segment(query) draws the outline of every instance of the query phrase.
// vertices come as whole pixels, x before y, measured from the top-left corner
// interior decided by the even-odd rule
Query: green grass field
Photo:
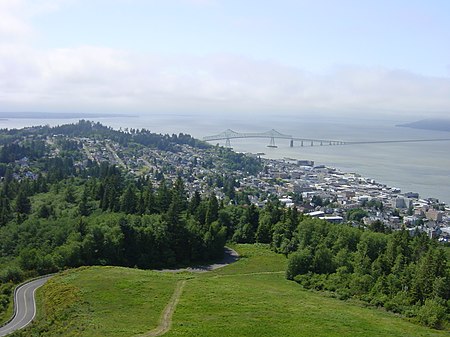
[[[449,331],[439,331],[420,326],[380,309],[367,307],[357,302],[340,301],[325,294],[303,290],[299,285],[284,278],[286,263],[285,257],[273,253],[264,246],[239,245],[234,247],[243,257],[234,264],[212,272],[198,274],[180,273],[175,274],[114,267],[91,267],[68,271],[57,276],[39,291],[39,313],[36,324],[15,336],[134,336],[148,332],[156,327],[163,311],[170,299],[178,281],[186,279],[186,283],[173,317],[172,329],[164,336],[377,336],[449,336]]]

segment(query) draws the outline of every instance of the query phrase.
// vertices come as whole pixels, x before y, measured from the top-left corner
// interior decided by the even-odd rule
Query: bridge
[[[290,147],[294,147],[294,142],[299,142],[301,146],[313,146],[318,145],[322,146],[327,145],[345,145],[346,142],[335,140],[318,139],[304,138],[293,137],[292,135],[283,134],[278,131],[274,129],[265,132],[255,133],[241,133],[228,129],[223,132],[215,135],[203,137],[203,140],[206,141],[225,140],[225,147],[231,147],[231,139],[248,138],[267,138],[270,140],[267,146],[269,147],[276,148],[275,139],[286,139],[290,140]]]
[[[342,141],[338,140],[316,139],[295,137],[291,135],[283,134],[274,129],[265,132],[255,133],[240,133],[227,128],[224,132],[214,135],[203,137],[204,142],[205,141],[225,140],[225,147],[231,147],[231,139],[248,138],[269,138],[269,142],[268,147],[276,148],[275,139],[286,139],[290,140],[290,147],[294,147],[294,142],[298,142],[301,147],[306,146],[317,146],[315,145],[323,146],[346,145],[378,144],[397,143],[429,142],[450,141],[450,138],[420,139],[389,140],[367,141]]]

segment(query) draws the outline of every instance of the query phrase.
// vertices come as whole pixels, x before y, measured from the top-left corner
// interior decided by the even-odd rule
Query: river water
[[[268,148],[269,139],[231,139],[231,145],[236,151],[251,152],[264,152],[266,158],[278,159],[287,158],[313,160],[317,163],[335,167],[345,172],[356,172],[364,176],[400,189],[404,192],[418,192],[422,198],[433,197],[450,204],[450,141],[413,143],[366,144],[337,146],[302,146],[298,143],[291,148],[288,140],[276,139],[277,148]],[[394,125],[405,122],[393,119],[372,119],[312,118],[287,117],[234,116],[208,117],[197,115],[156,114],[138,117],[94,118],[90,119],[115,128],[146,128],[158,133],[188,133],[198,138],[219,133],[229,128],[239,132],[264,132],[273,128],[282,133],[301,138],[326,139],[345,141],[377,141],[386,140],[450,138],[450,132],[431,131],[398,127]],[[53,125],[77,122],[75,119],[9,119],[0,121],[0,128],[17,128],[27,126],[47,124]],[[225,146],[225,141],[214,142]]]

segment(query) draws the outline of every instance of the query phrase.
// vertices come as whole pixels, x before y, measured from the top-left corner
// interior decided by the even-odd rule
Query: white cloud
[[[10,43],[22,43],[26,39],[35,36],[35,31],[30,23],[30,19],[36,16],[55,11],[59,9],[63,6],[79,0],[35,0],[31,1],[23,0],[0,0],[0,44],[7,42]]]
[[[30,35],[32,31],[31,27],[21,15],[22,10],[24,5],[22,0],[2,0],[0,3],[0,39],[4,41],[7,40],[13,40],[25,37]]]
[[[299,111],[318,110],[341,111],[394,111],[400,113],[421,113],[425,111],[437,114],[450,110],[450,79],[425,77],[406,72],[376,68],[338,67],[332,69],[326,74],[313,74],[267,61],[258,61],[232,55],[212,55],[204,57],[181,57],[164,58],[157,55],[138,55],[112,49],[85,46],[72,49],[59,49],[42,52],[27,48],[20,50],[0,48],[0,103],[13,109],[31,110],[35,107],[52,109],[70,106],[73,110],[86,109],[133,111],[227,111]]]
[[[248,112],[261,113],[325,111],[332,113],[367,111],[405,114],[410,113],[444,115],[450,112],[450,77],[442,78],[427,77],[400,70],[346,66],[330,68],[327,73],[316,74],[264,60],[257,60],[230,54],[219,54],[203,56],[181,55],[166,57],[156,54],[134,54],[121,50],[91,46],[80,46],[76,48],[41,50],[30,47],[24,38],[33,33],[32,27],[27,24],[29,17],[44,12],[56,10],[61,6],[76,0],[37,0],[32,3],[21,0],[1,0],[0,5],[0,103],[2,110],[122,111],[126,112],[167,111]],[[207,3],[211,1],[181,0]]]

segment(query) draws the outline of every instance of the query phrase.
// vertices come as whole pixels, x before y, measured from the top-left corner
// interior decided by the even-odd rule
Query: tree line
[[[413,236],[406,230],[396,231],[390,234],[362,230],[346,226],[329,224],[319,220],[304,219],[294,226],[290,243],[288,266],[286,273],[286,277],[297,282],[307,289],[323,290],[335,292],[340,299],[357,298],[383,308],[410,317],[428,326],[439,328],[447,321],[450,305],[450,274],[445,251],[436,241],[429,239],[425,233],[417,233]]]

